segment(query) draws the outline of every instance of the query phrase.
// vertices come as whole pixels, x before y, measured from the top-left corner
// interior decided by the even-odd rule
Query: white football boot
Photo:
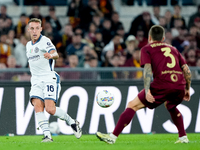
[[[49,142],[53,142],[53,139],[51,139],[47,136],[45,136],[42,140],[41,142],[45,143]]]
[[[100,140],[105,142],[109,144],[114,144],[116,140],[116,139],[111,137],[110,134],[104,134],[100,132],[97,132],[96,135]]]
[[[75,122],[75,123],[71,125],[71,127],[73,131],[76,138],[79,139],[82,135],[82,131],[79,125],[79,123],[76,119]]]
[[[181,136],[183,137],[179,137],[179,138],[175,143],[175,144],[180,143],[189,143],[189,138],[188,140],[187,136]]]

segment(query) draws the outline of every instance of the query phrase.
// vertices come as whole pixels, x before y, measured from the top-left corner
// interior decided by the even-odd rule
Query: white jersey
[[[32,41],[29,41],[26,45],[26,54],[28,59],[30,70],[33,79],[34,77],[36,80],[39,76],[39,79],[44,80],[48,80],[48,77],[55,77],[54,66],[55,62],[54,59],[49,59],[44,58],[44,53],[48,52],[48,53],[52,50],[56,50],[55,46],[53,44],[50,39],[45,36],[41,35],[40,36],[36,43],[33,44]]]

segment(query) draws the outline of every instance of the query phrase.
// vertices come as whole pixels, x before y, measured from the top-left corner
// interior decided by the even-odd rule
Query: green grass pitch
[[[80,150],[135,150],[200,150],[200,134],[189,133],[188,136],[190,143],[188,144],[174,144],[174,143],[177,139],[178,134],[125,134],[121,134],[114,145],[110,145],[98,140],[96,136],[97,135],[84,135],[80,138],[82,139],[77,139],[72,135],[65,135],[53,136],[53,138],[54,142],[50,143],[41,143],[42,136],[12,136],[14,137],[6,136],[0,136],[0,150]]]

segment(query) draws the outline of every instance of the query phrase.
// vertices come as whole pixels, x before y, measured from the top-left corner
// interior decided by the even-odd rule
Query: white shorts
[[[31,102],[33,98],[36,98],[42,100],[44,103],[44,100],[52,100],[56,103],[57,103],[59,96],[61,88],[60,82],[60,78],[59,75],[56,75],[56,77],[48,78],[48,80],[46,81],[38,79],[33,81],[32,84],[31,89],[29,95],[30,93],[30,100]]]

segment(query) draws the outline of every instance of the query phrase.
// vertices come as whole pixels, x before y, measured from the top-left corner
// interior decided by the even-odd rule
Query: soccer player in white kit
[[[32,76],[31,81],[30,100],[34,108],[36,115],[36,119],[44,134],[44,138],[43,138],[42,142],[52,142],[51,134],[49,128],[49,123],[44,113],[44,108],[49,114],[57,117],[62,120],[65,120],[67,124],[71,126],[75,136],[79,139],[82,135],[82,131],[77,120],[72,119],[67,113],[60,108],[55,106],[56,103],[59,97],[60,89],[61,89],[60,82],[60,78],[58,74],[54,70],[54,61],[59,57],[55,47],[52,43],[50,39],[45,36],[41,35],[42,28],[41,25],[41,20],[36,18],[31,18],[28,23],[28,31],[30,35],[31,39],[26,46],[26,54],[28,59],[30,70]]]

